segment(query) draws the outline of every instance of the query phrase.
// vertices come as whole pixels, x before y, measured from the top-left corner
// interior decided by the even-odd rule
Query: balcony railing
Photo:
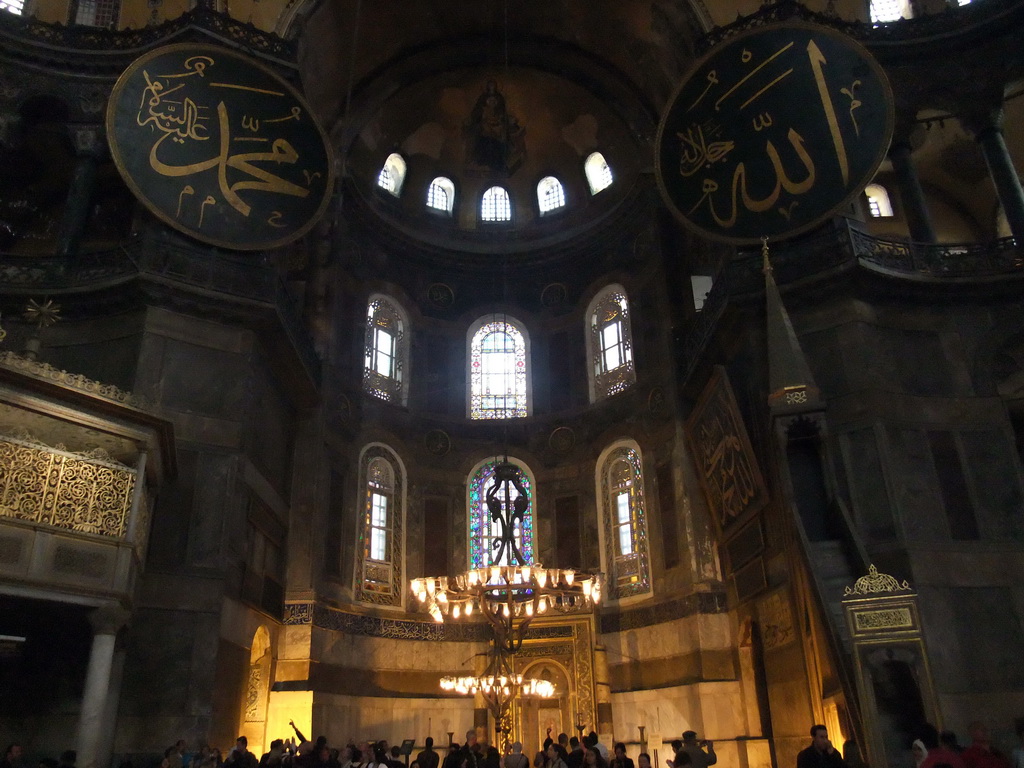
[[[855,255],[863,263],[876,266],[885,270],[906,275],[921,275],[936,278],[952,278],[979,279],[987,277],[1002,276],[1015,272],[1024,272],[1024,260],[1012,237],[1001,238],[988,243],[961,243],[931,244],[906,242],[877,238],[851,228],[850,234]]]
[[[136,478],[136,471],[106,457],[71,453],[13,436],[0,436],[0,517],[56,527],[80,533],[123,538],[127,532]]]

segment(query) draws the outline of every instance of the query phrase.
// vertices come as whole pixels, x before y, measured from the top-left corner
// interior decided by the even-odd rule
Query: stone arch
[[[270,632],[265,625],[260,625],[255,631],[250,651],[248,670],[241,708],[241,723],[238,733],[247,737],[249,750],[258,755],[264,753],[267,719],[267,714],[273,658]]]
[[[523,754],[535,754],[541,747],[548,727],[552,728],[552,739],[563,731],[573,736],[577,709],[577,693],[573,681],[573,674],[560,662],[552,658],[542,657],[528,661],[518,672],[526,679],[540,679],[550,681],[557,691],[552,699],[523,699],[519,702],[516,720],[518,738],[523,742]]]

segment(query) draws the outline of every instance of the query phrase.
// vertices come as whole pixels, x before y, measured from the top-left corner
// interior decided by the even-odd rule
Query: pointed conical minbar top
[[[820,393],[803,353],[775,281],[770,261],[768,239],[763,236],[762,241],[763,269],[765,277],[767,339],[769,374],[769,405],[774,412],[792,412],[821,410],[824,406]]]

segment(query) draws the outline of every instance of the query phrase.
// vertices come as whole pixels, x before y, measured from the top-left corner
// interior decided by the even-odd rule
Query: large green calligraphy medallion
[[[699,62],[675,92],[659,126],[656,150],[656,170],[660,189],[669,208],[688,227],[709,238],[737,244],[754,244],[763,236],[782,238],[809,230],[842,209],[871,181],[889,146],[894,121],[893,98],[885,73],[866,49],[838,31],[806,23],[792,22],[764,27],[732,37]]]
[[[304,100],[288,83],[268,69],[246,57],[223,48],[199,44],[181,44],[159,48],[139,58],[119,77],[109,101],[105,123],[114,163],[134,194],[161,220],[192,237],[217,246],[243,250],[274,248],[300,237],[319,219],[327,205],[333,188],[333,160],[327,139]]]

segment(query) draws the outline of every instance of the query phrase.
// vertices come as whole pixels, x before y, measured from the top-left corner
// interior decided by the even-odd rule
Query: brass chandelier
[[[506,458],[494,465],[494,482],[486,492],[485,501],[495,535],[491,544],[490,565],[469,570],[453,577],[428,577],[412,579],[411,590],[425,610],[439,623],[471,618],[477,611],[485,617],[492,632],[492,646],[485,671],[479,676],[448,676],[441,679],[441,689],[468,695],[481,694],[494,718],[499,749],[503,750],[511,739],[513,703],[521,697],[552,698],[556,693],[554,685],[548,681],[525,678],[514,670],[513,655],[521,649],[529,625],[536,617],[549,613],[576,613],[591,609],[600,601],[602,586],[601,575],[564,569],[548,569],[539,564],[528,564],[516,539],[529,506],[529,496],[519,468]]]

